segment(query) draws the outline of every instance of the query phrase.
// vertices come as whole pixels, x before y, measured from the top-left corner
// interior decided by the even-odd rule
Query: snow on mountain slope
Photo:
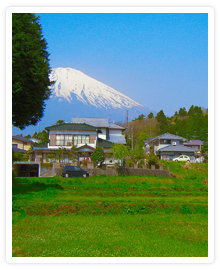
[[[69,68],[57,68],[52,70],[50,76],[50,80],[55,81],[54,85],[52,87],[52,95],[46,102],[46,106],[43,117],[38,126],[30,126],[21,132],[25,135],[32,134],[35,132],[41,131],[46,127],[56,123],[57,120],[63,120],[66,122],[71,122],[72,117],[98,117],[111,118],[111,121],[115,122],[120,121],[125,122],[127,119],[127,114],[129,122],[142,114],[147,115],[152,111],[156,116],[156,112],[149,108],[138,103],[133,100],[110,87],[92,78],[77,70]],[[20,130],[13,127],[13,135],[20,134]]]
[[[144,107],[144,106],[126,96],[110,87],[86,75],[80,71],[70,68],[56,68],[51,70],[50,77],[49,77],[51,81],[56,81],[52,88],[54,97],[58,97],[62,100],[67,100],[71,103],[72,99],[72,95],[75,95],[77,99],[87,105],[91,105],[100,108],[106,108],[106,109],[111,107],[115,109],[121,108]]]

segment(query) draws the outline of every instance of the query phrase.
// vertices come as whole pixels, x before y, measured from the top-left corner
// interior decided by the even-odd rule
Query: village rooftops
[[[152,137],[149,138],[149,142],[160,139],[169,140],[177,140],[186,141],[188,140],[184,138],[179,136],[168,133],[167,133],[160,135],[152,138]]]

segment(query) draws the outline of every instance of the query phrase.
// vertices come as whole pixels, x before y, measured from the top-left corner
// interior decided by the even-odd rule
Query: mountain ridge
[[[51,88],[51,97],[44,103],[46,104],[42,120],[35,126],[26,127],[22,132],[28,134],[37,132],[53,124],[58,120],[63,120],[66,122],[71,122],[72,117],[96,117],[111,118],[111,122],[125,122],[128,113],[128,120],[130,121],[142,114],[147,116],[150,112],[157,113],[157,112],[137,102],[107,85],[92,78],[80,71],[70,68],[63,68],[59,67],[51,70],[49,77],[51,81],[55,81],[53,86]],[[13,127],[13,134],[20,134],[21,130]]]
[[[82,102],[87,105],[92,105],[96,107],[107,107],[120,108],[125,107],[130,108],[134,106],[139,106],[144,107],[144,106],[116,90],[109,86],[89,76],[78,70],[70,68],[57,68],[52,70],[49,76],[50,80],[55,82],[52,87],[53,91],[53,96],[64,98],[71,102],[71,93],[75,94],[78,100]]]

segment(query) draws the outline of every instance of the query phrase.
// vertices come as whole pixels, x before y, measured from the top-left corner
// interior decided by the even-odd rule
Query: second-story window
[[[88,144],[89,142],[89,135],[74,135],[74,140],[73,141],[74,145],[81,144]]]
[[[56,145],[59,146],[70,146],[72,145],[73,137],[72,135],[56,135]]]

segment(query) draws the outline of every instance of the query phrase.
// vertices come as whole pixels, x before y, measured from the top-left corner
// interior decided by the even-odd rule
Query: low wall
[[[137,168],[139,169],[129,168],[117,168],[117,173],[121,175],[148,175],[162,177],[170,177],[171,175],[169,171],[170,170],[154,169],[143,169]]]
[[[88,168],[84,170],[88,171],[90,176],[97,176],[101,175],[112,176],[118,176],[118,174],[117,169],[111,168],[103,170],[103,169],[98,168],[88,169]]]
[[[94,176],[103,175],[109,176],[128,175],[149,175],[161,177],[171,177],[169,170],[155,169],[139,169],[119,167],[120,168],[111,168],[103,170],[103,169],[98,168],[90,169],[85,169],[89,172],[90,176]]]
[[[159,169],[155,169],[154,165],[153,167],[152,165],[151,169],[139,168],[130,168],[126,167],[110,168],[105,169],[97,168],[86,168],[83,167],[81,168],[89,172],[90,176],[95,176],[104,175],[109,176],[128,175],[149,175],[161,177],[171,177],[171,175],[169,169],[167,170],[163,170],[161,166]],[[63,169],[62,165],[61,167],[56,166],[58,167],[53,168],[54,174],[61,177]]]

